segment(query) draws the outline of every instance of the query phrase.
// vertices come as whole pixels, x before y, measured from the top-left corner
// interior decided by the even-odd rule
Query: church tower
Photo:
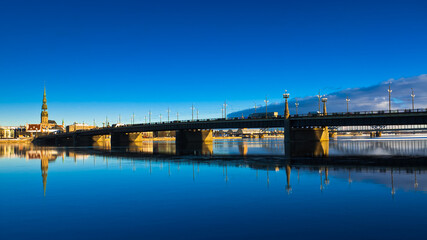
[[[46,88],[44,88],[43,100],[41,116],[41,124],[48,124],[48,116],[47,107],[46,92]]]

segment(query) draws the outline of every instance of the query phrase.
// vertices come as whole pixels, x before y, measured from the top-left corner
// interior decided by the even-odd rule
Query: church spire
[[[47,110],[47,106],[46,91],[46,87],[44,87],[43,99],[43,103],[42,108],[43,110]]]
[[[44,124],[48,124],[48,114],[47,109],[48,109],[47,105],[46,94],[46,87],[44,87],[43,100],[41,116],[41,123]]]

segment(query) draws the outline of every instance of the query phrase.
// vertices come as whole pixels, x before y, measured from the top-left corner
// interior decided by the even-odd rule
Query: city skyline
[[[153,121],[166,116],[169,107],[171,117],[179,113],[181,119],[191,119],[191,105],[195,106],[201,118],[221,117],[221,106],[227,101],[227,114],[251,108],[256,102],[261,107],[266,96],[271,104],[283,102],[281,96],[287,88],[292,97],[303,98],[316,95],[320,89],[323,95],[351,88],[369,87],[392,79],[411,78],[424,75],[427,34],[424,27],[427,21],[424,11],[426,3],[422,1],[363,1],[353,2],[331,1],[321,3],[314,1],[297,2],[279,1],[256,2],[238,1],[229,2],[167,1],[161,3],[125,1],[117,4],[113,1],[60,3],[48,1],[34,3],[24,1],[3,3],[0,18],[0,29],[4,36],[0,41],[0,79],[5,90],[0,96],[0,125],[22,125],[26,123],[38,122],[43,85],[46,84],[51,119],[68,124],[75,122],[102,123],[107,116],[114,123],[120,116],[124,122],[129,122],[135,112],[135,122],[143,122],[151,109]]]

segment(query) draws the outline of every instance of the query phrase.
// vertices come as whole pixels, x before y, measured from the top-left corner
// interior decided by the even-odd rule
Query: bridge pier
[[[111,146],[126,146],[133,142],[142,142],[143,137],[143,133],[111,133]]]
[[[382,136],[382,132],[380,131],[376,131],[374,132],[370,132],[370,136],[371,138],[380,137]]]
[[[328,127],[308,128],[291,128],[288,124],[288,130],[285,129],[285,155],[287,158],[294,157],[321,157],[328,156],[329,152],[329,132]],[[285,128],[287,125],[285,120]]]
[[[187,144],[198,143],[213,142],[212,130],[180,130],[176,132],[176,145],[183,145]]]

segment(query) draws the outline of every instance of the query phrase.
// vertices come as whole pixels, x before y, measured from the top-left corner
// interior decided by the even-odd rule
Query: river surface
[[[298,151],[305,153],[303,162],[284,159],[285,147],[282,139],[218,140],[211,144],[177,150],[173,142],[146,142],[125,148],[111,148],[107,143],[91,147],[67,148],[44,147],[22,144],[0,144],[0,239],[349,239],[423,239],[427,234],[427,138],[410,136],[402,137],[391,136],[373,139],[359,138],[343,138],[318,146],[298,146]],[[369,157],[372,164],[340,161],[349,155],[362,159]],[[323,161],[313,161],[319,156],[323,159],[335,158],[333,162]],[[405,164],[412,159],[417,159],[417,163]],[[381,159],[380,164],[374,159]]]

